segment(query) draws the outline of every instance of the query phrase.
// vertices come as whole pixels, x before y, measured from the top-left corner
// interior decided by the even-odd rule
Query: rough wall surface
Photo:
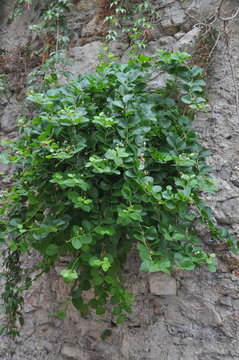
[[[51,273],[46,275],[34,284],[25,298],[25,323],[20,337],[10,344],[7,339],[1,339],[0,359],[8,359],[2,348],[9,348],[13,354],[13,360],[65,360],[69,359],[84,360],[239,360],[239,257],[228,255],[223,246],[212,243],[203,229],[198,229],[207,246],[218,254],[218,271],[212,275],[204,268],[192,272],[176,271],[170,276],[160,273],[148,274],[140,271],[138,255],[133,251],[124,267],[126,283],[135,298],[133,312],[123,325],[116,325],[112,316],[108,313],[100,319],[93,312],[85,316],[70,308],[64,321],[49,315],[65,304],[69,289],[59,275],[64,264],[59,264]],[[227,22],[219,20],[211,24],[221,0],[169,0],[165,2],[155,1],[162,16],[149,43],[149,51],[154,53],[157,48],[171,49],[183,49],[194,52],[195,59],[206,59],[212,48],[205,54],[205,45],[200,45],[200,30],[205,29],[202,24],[217,28],[215,53],[208,72],[208,91],[210,98],[210,106],[208,112],[199,114],[196,120],[196,126],[204,146],[211,151],[212,156],[209,160],[221,190],[213,197],[208,199],[218,223],[229,227],[234,234],[238,235],[239,225],[239,168],[238,155],[239,151],[238,132],[239,119],[236,92],[239,85],[239,70],[237,65],[239,57],[239,41],[238,36],[239,16]],[[97,54],[104,31],[102,20],[98,15],[103,9],[103,1],[93,0],[76,2],[68,22],[75,36],[75,45],[70,52],[74,63],[73,74],[93,69],[98,62]],[[12,73],[10,88],[12,95],[10,102],[3,97],[0,101],[0,137],[16,138],[16,120],[20,111],[29,111],[21,108],[24,85],[19,84],[15,69],[9,65],[9,73]],[[37,39],[29,39],[25,33],[33,18],[26,16],[16,19],[11,25],[6,22],[13,5],[0,4],[0,26],[3,30],[0,46],[11,53],[20,45],[24,47],[31,41],[37,43]],[[222,13],[224,18],[231,16],[239,5],[238,1],[226,0],[223,4]],[[120,57],[124,59],[125,42],[111,45]],[[9,185],[6,175],[0,179],[3,187]],[[2,167],[1,172],[5,170],[10,173],[11,169]],[[33,257],[32,266],[36,262]]]

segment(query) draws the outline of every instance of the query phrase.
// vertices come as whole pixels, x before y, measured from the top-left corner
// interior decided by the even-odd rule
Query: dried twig
[[[213,52],[216,48],[220,39],[221,35],[221,32],[219,31],[217,38],[208,56],[208,59],[210,59],[211,55],[212,57]],[[209,67],[212,61],[212,59],[207,65],[207,67]]]
[[[226,21],[226,22],[231,20],[235,18],[239,12],[239,8],[237,8],[235,12],[232,16],[227,18],[223,18],[221,15],[221,10],[224,0],[221,0],[220,4],[217,10],[217,15],[220,20],[224,22]]]
[[[235,65],[233,60],[233,56],[231,52],[231,48],[229,32],[228,27],[228,22],[232,20],[237,16],[239,12],[239,8],[237,8],[235,12],[232,16],[227,18],[223,18],[221,15],[221,10],[224,0],[221,0],[220,4],[217,10],[217,15],[219,20],[223,21],[224,32],[225,36],[225,40],[228,53],[229,64],[231,72],[233,84],[235,92],[236,105],[236,109],[238,120],[239,118],[239,100],[238,89],[235,72]]]

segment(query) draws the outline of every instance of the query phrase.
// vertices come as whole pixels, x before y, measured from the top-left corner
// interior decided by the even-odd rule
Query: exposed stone
[[[85,12],[90,10],[95,9],[99,6],[101,1],[99,0],[75,0],[74,3],[74,10],[76,10],[80,12]]]
[[[219,314],[216,310],[214,306],[210,304],[205,304],[205,302],[202,306],[202,308],[197,311],[195,315],[195,320],[201,322],[203,325],[208,326],[221,326],[222,324],[222,320]]]
[[[152,302],[152,303],[154,307],[154,311],[156,315],[163,315],[164,313],[163,307],[162,306],[159,300],[160,299],[154,299]]]
[[[149,289],[152,294],[161,296],[164,295],[176,295],[177,293],[177,287],[176,280],[172,277],[166,274],[162,273],[156,273],[152,275],[150,275],[148,282],[149,280]]]
[[[21,106],[14,100],[10,100],[12,101],[6,106],[4,111],[2,117],[0,124],[2,130],[7,134],[14,131],[17,127],[17,119],[19,118]]]
[[[186,19],[186,15],[184,11],[177,9],[176,9],[171,12],[172,25],[173,24],[175,26],[179,26],[185,23]]]
[[[73,65],[69,70],[73,73],[73,77],[75,77],[79,74],[81,74],[88,71],[88,72],[93,71],[99,62],[98,59],[98,53],[100,50],[101,42],[99,41],[95,41],[85,45],[84,46],[80,46],[74,47],[71,51],[71,55],[73,63]]]
[[[137,280],[137,282],[131,285],[130,290],[130,291],[134,297],[140,294],[144,294],[147,293],[147,285],[146,281],[141,281]]]
[[[184,51],[188,51],[188,52],[192,51],[195,46],[197,40],[201,31],[199,27],[196,27],[194,28],[188,32],[183,36],[181,38],[177,43],[176,45],[176,49],[179,50],[183,49]]]
[[[228,296],[223,296],[219,299],[219,303],[225,306],[230,307],[232,306],[232,299]]]
[[[84,26],[83,26],[81,34],[82,38],[83,45],[87,43],[92,41],[91,38],[96,39],[97,36],[100,37],[105,33],[106,27],[103,23],[103,21],[98,22],[98,16],[96,15]]]
[[[164,29],[165,34],[169,36],[171,35],[171,36],[175,34],[180,30],[179,26],[175,26],[171,24],[167,19],[166,21],[162,23],[162,25]]]
[[[130,347],[131,337],[128,335],[124,335],[121,346],[121,352],[123,356],[127,359],[129,359],[129,353]]]
[[[193,342],[193,338],[192,337],[182,338],[177,336],[173,336],[175,337],[172,337],[172,339],[175,345],[185,345],[189,344]]]
[[[185,34],[185,32],[181,31],[177,33],[174,35],[174,36],[176,40],[180,40]]]
[[[38,310],[35,314],[35,320],[38,325],[40,325],[47,324],[51,322],[51,318],[49,316],[49,312],[43,309],[38,309]]]
[[[231,175],[231,179],[230,179],[233,184],[238,187],[239,187],[239,178],[238,174],[235,174],[235,173]]]
[[[79,348],[77,347],[73,344],[66,344],[68,345],[64,345],[61,351],[61,354],[67,357],[67,359],[82,360],[86,360],[90,359],[90,358],[87,353],[83,351]]]
[[[239,211],[238,213],[239,205],[239,197],[234,197],[236,198],[229,199],[223,202],[224,203],[219,203],[216,205],[214,213],[217,220],[222,224],[224,224],[239,223]]]
[[[22,329],[21,334],[23,337],[24,338],[28,337],[34,333],[35,329],[35,319],[31,316],[27,315],[25,320],[24,327]]]
[[[166,46],[167,48],[175,44],[175,42],[176,42],[174,37],[172,36],[164,36],[160,37],[160,38],[157,43],[161,48],[161,46],[165,47]]]
[[[221,260],[222,258],[222,260],[230,270],[239,269],[239,256],[234,254],[229,254],[231,253],[222,255]]]
[[[233,299],[232,301],[232,305],[234,310],[239,311],[239,299]]]

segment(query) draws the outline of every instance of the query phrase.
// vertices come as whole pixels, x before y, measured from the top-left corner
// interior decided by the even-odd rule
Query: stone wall
[[[208,247],[218,254],[218,271],[212,274],[203,268],[192,272],[174,271],[171,277],[162,273],[149,274],[139,270],[140,261],[135,250],[130,254],[127,263],[123,265],[126,284],[135,298],[132,314],[128,316],[124,324],[116,325],[114,317],[109,313],[100,318],[93,312],[86,316],[82,315],[70,306],[64,321],[50,315],[66,304],[69,288],[58,275],[65,264],[58,264],[50,274],[45,275],[34,284],[25,298],[25,323],[20,337],[10,344],[7,339],[1,339],[0,359],[8,359],[2,348],[10,347],[13,360],[65,360],[69,359],[86,360],[239,360],[239,341],[239,258],[228,254],[222,246],[211,242],[208,234],[198,229],[199,233]],[[238,66],[239,42],[238,35],[239,17],[227,22],[212,19],[221,1],[217,0],[168,0],[164,1],[153,1],[161,14],[161,19],[153,33],[149,43],[148,52],[154,52],[159,48],[174,50],[183,49],[194,53],[193,57],[207,67],[208,86],[207,91],[210,97],[210,106],[207,113],[202,113],[197,116],[196,123],[197,130],[201,136],[201,143],[213,154],[209,160],[214,171],[213,176],[217,179],[220,190],[214,197],[208,196],[208,200],[214,211],[215,217],[219,224],[226,226],[237,236],[239,224],[239,196],[238,127],[239,123],[236,93],[239,82],[239,70]],[[103,23],[104,1],[94,0],[76,0],[69,17],[69,24],[74,34],[74,46],[71,51],[71,56],[74,63],[73,74],[92,70],[98,61],[97,56],[105,29]],[[0,46],[11,54],[19,45],[26,46],[29,41],[37,44],[38,39],[31,38],[27,28],[34,19],[33,15],[18,17],[11,25],[6,21],[14,5],[10,1],[0,7],[5,16],[0,16],[0,26],[3,30]],[[20,112],[30,110],[21,108],[24,91],[24,84],[17,84],[16,69],[10,67],[9,71],[12,75],[10,83],[11,98],[10,102],[3,98],[0,101],[0,137],[16,138],[16,120]],[[230,17],[239,5],[237,0],[225,0],[221,10],[222,17]],[[111,46],[121,59],[125,59],[124,51],[128,45],[123,42],[119,42]],[[214,48],[207,43],[212,29],[218,30],[214,33],[216,45],[213,58],[208,56]],[[2,186],[9,186],[6,175],[1,178]],[[2,167],[1,172],[5,170],[9,173],[11,169]],[[202,40],[199,36],[208,29]],[[36,260],[33,256],[31,260],[33,267]],[[157,83],[163,80],[159,77]],[[206,44],[209,49],[205,52]]]

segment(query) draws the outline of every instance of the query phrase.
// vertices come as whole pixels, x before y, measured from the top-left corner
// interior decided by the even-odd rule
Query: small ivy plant
[[[127,53],[130,58],[134,58],[138,56],[147,45],[148,40],[150,40],[152,36],[152,32],[154,29],[156,24],[160,18],[160,13],[155,10],[155,4],[151,1],[145,1],[145,0],[135,3],[135,4],[126,0],[121,1],[119,0],[115,0],[110,3],[111,14],[105,17],[104,22],[107,23],[111,23],[111,27],[107,32],[106,41],[116,41],[118,37],[120,32],[124,33],[126,40],[128,36],[129,47]],[[161,2],[163,3],[166,1],[164,0]]]
[[[1,210],[0,232],[1,243],[5,245],[3,252],[5,260],[5,289],[3,296],[7,317],[1,331],[13,336],[18,334],[16,318],[23,324],[21,307],[23,303],[22,291],[27,290],[33,280],[21,270],[20,255],[31,256],[32,251],[38,251],[42,257],[37,267],[38,273],[48,272],[61,257],[71,258],[67,267],[60,272],[66,284],[71,284],[70,294],[73,305],[83,314],[87,314],[89,306],[99,315],[104,315],[106,304],[111,303],[118,324],[124,321],[127,313],[131,313],[132,296],[125,290],[121,267],[135,243],[142,261],[141,270],[153,272],[162,271],[169,274],[173,268],[192,270],[205,263],[212,272],[216,271],[214,255],[205,253],[201,239],[195,234],[195,224],[199,222],[209,227],[213,238],[228,241],[235,252],[234,239],[225,229],[215,227],[211,217],[211,210],[201,199],[201,192],[215,193],[216,187],[209,174],[211,170],[204,159],[211,154],[202,149],[193,128],[194,111],[204,109],[203,87],[205,83],[201,78],[202,69],[196,66],[190,68],[187,64],[188,53],[172,53],[160,51],[155,57],[139,56],[137,61],[130,60],[127,64],[114,63],[97,65],[96,73],[80,75],[68,85],[53,87],[40,93],[30,92],[28,99],[36,104],[38,115],[33,119],[26,118],[19,121],[19,139],[16,143],[9,142],[8,153],[1,156],[3,162],[11,162],[15,165],[14,184],[8,194],[3,195],[1,201],[4,205]],[[153,90],[147,87],[154,68],[161,68],[171,76],[165,87]],[[84,302],[83,292],[94,288],[94,295],[90,301]]]
[[[39,20],[41,20],[40,24],[35,25],[31,25],[29,28],[33,30],[38,30],[44,34],[45,33],[54,37],[56,49],[56,53],[59,48],[69,48],[70,37],[69,39],[70,31],[67,25],[67,19],[65,14],[70,11],[70,7],[72,4],[70,0],[57,0],[52,1],[47,0],[39,1],[38,2],[34,8],[35,11],[40,11]]]
[[[35,30],[39,30],[43,33],[44,31],[52,35],[56,36],[56,43],[57,45],[69,42],[69,30],[66,24],[66,19],[65,14],[69,9],[72,4],[70,0],[46,0],[38,1],[33,4],[32,0],[24,1],[26,0],[17,0],[17,1],[14,7],[14,10],[10,18],[11,22],[16,18],[14,17],[21,15],[25,12],[34,10],[35,12],[39,12],[39,20],[41,20],[40,24],[30,26],[30,29]]]

